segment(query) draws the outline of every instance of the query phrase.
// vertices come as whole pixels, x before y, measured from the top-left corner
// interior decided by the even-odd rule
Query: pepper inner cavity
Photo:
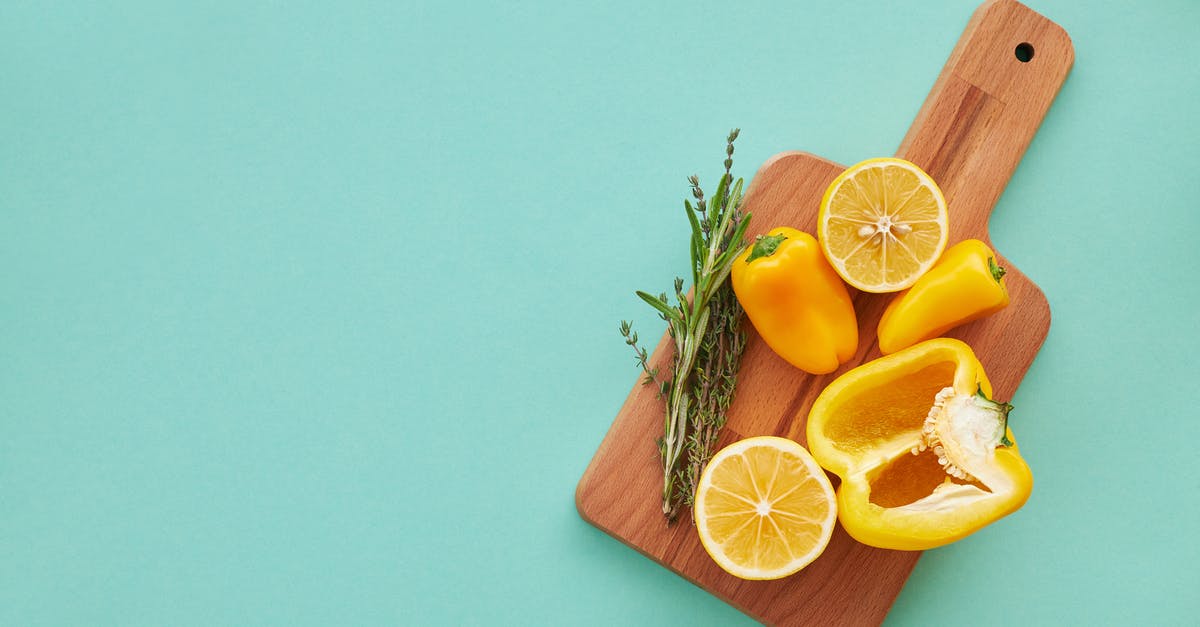
[[[972,485],[986,492],[992,492],[985,485],[977,481],[968,481],[947,475],[945,469],[938,463],[937,456],[932,449],[927,449],[916,455],[904,454],[897,457],[879,471],[870,481],[871,488],[869,501],[881,507],[890,508],[908,505],[931,495],[938,486],[947,481],[961,485]]]
[[[957,365],[951,361],[938,361],[913,372],[893,379],[847,399],[830,411],[838,417],[826,426],[826,436],[838,443],[838,448],[856,455],[862,455],[875,450],[884,442],[891,440],[896,434],[921,430],[935,396],[939,391],[953,383]]]

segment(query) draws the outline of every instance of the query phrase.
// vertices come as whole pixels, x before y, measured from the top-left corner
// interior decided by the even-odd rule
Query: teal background
[[[0,625],[426,624],[738,624],[750,619],[581,521],[574,510],[573,489],[637,375],[616,323],[629,318],[647,339],[664,328],[632,290],[664,290],[684,270],[686,174],[715,182],[728,128],[741,127],[734,169],[747,178],[774,152],[801,148],[844,163],[894,152],[976,4],[972,2],[588,3],[4,3],[0,15]],[[923,556],[889,616],[888,624],[1195,624],[1200,590],[1200,414],[1193,400],[1200,325],[1195,235],[1199,230],[1200,2],[1034,2],[1073,36],[1076,65],[994,213],[992,239],[1048,295],[1054,315],[1050,335],[1015,399],[1014,423],[1038,484],[1024,509],[981,533]]]

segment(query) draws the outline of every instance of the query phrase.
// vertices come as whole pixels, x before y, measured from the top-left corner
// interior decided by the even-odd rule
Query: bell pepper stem
[[[1007,436],[1007,425],[1010,413],[1014,407],[1012,404],[1005,402],[1002,403],[989,398],[983,393],[981,384],[977,384],[977,389],[976,396],[990,404],[995,405],[1003,417],[1003,427],[1004,433],[1001,437],[1000,444],[1005,447],[1010,447],[1014,444]]]
[[[759,258],[773,255],[781,243],[787,239],[786,235],[780,234],[774,235],[761,235],[757,236],[750,254],[746,259],[746,263],[750,263]]]
[[[997,264],[994,257],[988,257],[988,268],[994,280],[995,280],[998,284],[1005,275],[1007,271],[1004,267]]]

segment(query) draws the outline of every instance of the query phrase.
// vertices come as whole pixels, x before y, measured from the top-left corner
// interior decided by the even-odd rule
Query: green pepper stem
[[[774,235],[760,235],[756,237],[750,254],[745,262],[749,263],[759,258],[772,256],[780,244],[788,238],[782,234]]]
[[[977,383],[977,388],[976,395],[981,399],[994,406],[1003,417],[1003,434],[999,443],[1005,447],[1011,447],[1014,443],[1007,438],[1007,427],[1010,412],[1015,408],[1011,403],[1004,402],[1000,402],[990,399],[982,390],[982,385]]]
[[[988,257],[988,268],[994,280],[999,283],[1006,273],[1006,269],[996,263],[994,257]]]

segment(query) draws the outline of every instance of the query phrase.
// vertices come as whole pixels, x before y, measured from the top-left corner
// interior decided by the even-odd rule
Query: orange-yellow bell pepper
[[[976,239],[967,239],[949,248],[932,268],[920,278],[912,287],[893,298],[883,315],[878,326],[879,347],[882,353],[889,354],[922,341],[939,336],[953,328],[999,311],[1009,303],[1009,294],[1003,279],[1006,270],[995,262],[995,253],[984,243]]]
[[[864,544],[888,549],[923,550],[959,540],[1021,507],[1032,491],[1032,477],[1013,440],[1007,421],[1011,405],[990,400],[991,386],[971,348],[959,340],[938,337],[849,370],[829,385],[813,404],[807,423],[807,446],[819,464],[842,478],[837,494],[839,520],[850,535]]]
[[[736,296],[759,335],[780,357],[800,369],[813,374],[831,373],[852,357],[857,350],[858,332],[854,308],[845,285],[824,256],[816,239],[810,234],[788,227],[779,227],[758,238],[732,265],[731,281]]]

